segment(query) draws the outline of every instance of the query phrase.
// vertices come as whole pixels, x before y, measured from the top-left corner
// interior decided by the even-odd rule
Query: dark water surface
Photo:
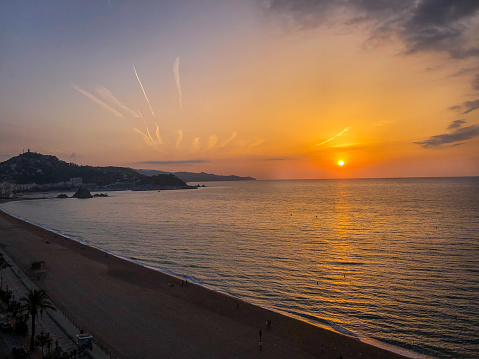
[[[443,179],[384,179],[338,180],[262,181],[207,183],[207,187],[194,190],[151,192],[111,192],[109,198],[32,201],[5,203],[2,208],[12,214],[131,260],[211,286],[254,303],[282,311],[314,323],[358,336],[367,341],[377,341],[438,358],[478,358],[479,345],[479,178]]]

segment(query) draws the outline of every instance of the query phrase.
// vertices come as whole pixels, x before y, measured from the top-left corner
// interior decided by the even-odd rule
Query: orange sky
[[[26,149],[56,155],[63,160],[92,165],[114,165],[175,171],[205,172],[251,176],[261,179],[441,176],[479,176],[479,109],[479,96],[478,55],[462,51],[477,47],[478,6],[471,5],[466,12],[437,6],[431,16],[425,1],[413,9],[406,0],[400,9],[356,5],[338,9],[333,1],[324,1],[327,7],[308,7],[317,2],[249,1],[226,4],[222,2],[122,2],[112,0],[93,4],[52,2],[30,5],[10,3],[0,5],[3,14],[1,47],[6,50],[0,58],[0,162]],[[460,32],[453,42],[445,36],[439,40],[425,36],[433,30]],[[392,17],[393,10],[402,12],[402,18]]]

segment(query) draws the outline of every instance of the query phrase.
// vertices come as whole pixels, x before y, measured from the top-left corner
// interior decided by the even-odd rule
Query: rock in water
[[[78,198],[82,198],[80,199],[87,198],[93,198],[93,197],[90,192],[86,189],[85,188],[81,188],[71,197]]]

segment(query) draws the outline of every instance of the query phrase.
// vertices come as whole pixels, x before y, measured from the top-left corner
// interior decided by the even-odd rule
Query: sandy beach
[[[356,339],[249,304],[234,298],[191,283],[183,287],[181,280],[116,257],[19,220],[0,211],[0,246],[19,266],[27,271],[33,261],[45,260],[48,271],[35,279],[36,284],[47,291],[55,305],[97,339],[119,358],[332,358],[403,358],[403,356],[366,344]],[[262,350],[258,347],[262,330]],[[271,329],[265,324],[271,319]]]

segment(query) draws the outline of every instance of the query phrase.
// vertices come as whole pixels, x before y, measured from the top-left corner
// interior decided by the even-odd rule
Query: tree
[[[43,313],[43,310],[48,309],[56,310],[53,305],[50,301],[48,296],[44,289],[34,290],[30,289],[25,297],[21,298],[23,310],[27,312],[32,318],[31,332],[30,351],[34,351],[35,325],[35,321],[39,314]]]

